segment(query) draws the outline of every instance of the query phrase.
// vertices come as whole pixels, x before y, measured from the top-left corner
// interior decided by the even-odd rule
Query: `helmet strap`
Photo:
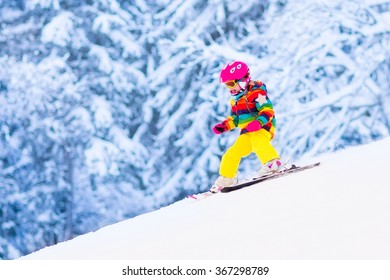
[[[243,82],[238,82],[239,85],[242,90],[245,90],[247,88],[248,84],[246,81],[241,81]]]
[[[250,82],[250,78],[249,76],[245,78],[238,81],[239,84],[242,89],[245,90],[248,88]]]
[[[242,93],[247,94],[245,93],[249,90],[248,89],[251,79],[248,71],[248,74],[243,78],[239,80],[238,80],[237,84],[238,83],[241,90],[233,94],[231,92],[231,95],[236,97],[241,96]]]

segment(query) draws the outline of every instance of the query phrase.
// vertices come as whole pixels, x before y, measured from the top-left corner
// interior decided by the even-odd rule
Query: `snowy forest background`
[[[238,132],[214,136],[209,128],[227,115],[229,93],[218,82],[219,70],[230,60],[241,59],[249,64],[253,78],[265,81],[276,111],[277,131],[274,143],[283,157],[295,161],[383,138],[390,135],[390,0],[331,0],[327,1],[299,0],[248,0],[243,2],[231,0],[79,0],[0,0],[0,259],[13,259],[44,247],[163,206],[182,198],[187,194],[207,189],[217,175],[220,157],[228,145],[233,142]],[[240,167],[242,175],[251,174],[261,166],[251,155]]]

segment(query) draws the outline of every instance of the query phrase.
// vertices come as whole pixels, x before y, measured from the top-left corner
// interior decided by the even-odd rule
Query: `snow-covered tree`
[[[0,188],[4,195],[1,204],[1,235],[8,243],[1,253],[1,258],[15,257],[58,242],[137,214],[149,208],[142,193],[142,185],[138,174],[143,167],[141,159],[147,159],[147,151],[141,143],[131,140],[134,131],[142,120],[141,104],[146,97],[145,77],[141,70],[144,64],[129,66],[142,51],[128,30],[126,21],[132,21],[128,13],[113,15],[118,6],[111,1],[107,3],[74,7],[71,2],[43,1],[28,1],[14,10],[14,6],[2,7],[7,15],[1,25],[9,26],[0,39],[2,45],[0,78],[1,84],[0,105],[5,109],[0,112],[2,148],[1,157]],[[131,40],[134,46],[130,47]]]

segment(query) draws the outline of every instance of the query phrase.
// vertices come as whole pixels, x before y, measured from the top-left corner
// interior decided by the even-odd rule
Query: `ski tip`
[[[293,168],[307,168],[319,166],[321,162],[315,162],[313,163],[298,165],[293,164],[293,166],[292,164]]]
[[[207,192],[195,194],[189,195],[188,194],[187,198],[195,200],[201,200],[214,194],[215,194],[215,193],[208,191]]]

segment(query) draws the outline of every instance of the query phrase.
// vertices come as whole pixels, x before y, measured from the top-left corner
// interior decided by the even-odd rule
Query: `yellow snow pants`
[[[232,178],[236,176],[240,163],[242,158],[247,156],[254,152],[260,160],[262,164],[274,159],[279,158],[279,156],[277,152],[271,143],[272,136],[269,132],[263,129],[253,132],[249,132],[241,135],[237,138],[235,142],[225,153],[222,157],[220,165],[220,169],[219,173],[223,176],[228,178]]]

